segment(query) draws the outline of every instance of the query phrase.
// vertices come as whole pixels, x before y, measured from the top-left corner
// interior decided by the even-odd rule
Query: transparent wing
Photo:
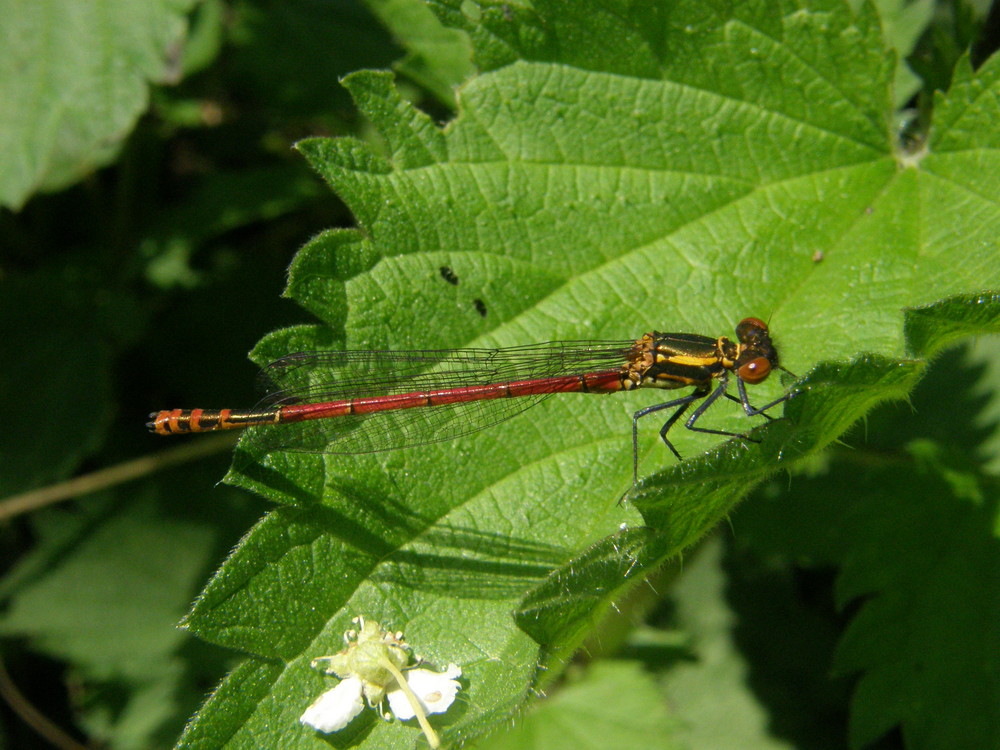
[[[635,342],[555,342],[500,349],[461,349],[457,350],[304,352],[286,356],[268,365],[261,375],[268,393],[261,406],[321,402],[443,390],[465,386],[515,382],[552,377],[620,370],[633,348]],[[453,439],[509,419],[551,395],[543,393],[529,396],[481,400],[333,417],[294,423],[249,428],[247,439],[254,448],[266,452],[277,450],[350,454],[376,452]]]

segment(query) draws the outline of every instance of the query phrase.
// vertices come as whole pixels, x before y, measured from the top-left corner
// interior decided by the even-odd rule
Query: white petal
[[[334,732],[342,729],[364,709],[362,697],[362,682],[359,678],[351,676],[343,680],[335,687],[325,692],[307,708],[300,718],[300,722],[324,733]]]
[[[459,667],[452,664],[442,673],[426,669],[414,669],[406,672],[407,683],[418,699],[426,714],[444,713],[454,701],[457,693],[461,686],[457,679],[462,673]],[[399,688],[386,694],[393,714],[400,720],[407,720],[413,718],[415,714],[405,693]]]

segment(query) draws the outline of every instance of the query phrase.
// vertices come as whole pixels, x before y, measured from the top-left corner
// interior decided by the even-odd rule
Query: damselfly
[[[782,369],[766,323],[750,316],[736,326],[736,340],[692,334],[651,332],[632,342],[553,342],[499,349],[304,352],[289,355],[269,364],[262,375],[276,388],[258,407],[250,410],[166,410],[151,414],[148,429],[162,435],[257,427],[265,451],[283,450],[351,454],[375,452],[452,439],[506,420],[555,393],[607,393],[648,387],[666,389],[695,387],[688,395],[638,410],[632,417],[633,481],[638,482],[638,419],[659,411],[675,409],[660,429],[661,439],[679,460],[681,456],[667,436],[669,430],[695,402],[704,399],[683,424],[692,431],[752,440],[750,435],[696,426],[705,411],[722,396],[741,404],[747,416],[761,415],[792,396],[791,391],[759,408],[750,404],[745,385],[762,383],[774,369]],[[736,380],[738,397],[727,392],[730,375]]]

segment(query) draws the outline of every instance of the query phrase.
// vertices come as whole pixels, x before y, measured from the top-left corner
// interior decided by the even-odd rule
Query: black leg
[[[687,421],[684,426],[690,430],[710,434],[734,437],[738,437],[743,439],[752,440],[748,435],[726,431],[696,427],[695,424],[700,417],[709,409],[714,402],[724,395],[726,395],[727,381],[724,379],[705,401],[698,408]]]
[[[680,454],[666,437],[666,433],[669,429],[684,413],[693,402],[703,398],[708,392],[704,390],[698,390],[686,396],[664,403],[646,407],[634,413],[633,418],[633,485],[637,484],[638,450],[638,432],[637,427],[639,419],[652,413],[671,408],[677,407],[676,411],[670,417],[659,433],[667,446],[678,460],[682,460]]]
[[[764,413],[769,409],[781,403],[790,399],[795,393],[795,391],[790,391],[778,398],[760,408],[756,408],[751,405],[747,394],[745,384],[742,378],[737,377],[737,386],[740,396],[739,400],[727,394],[727,396],[740,402],[744,408],[745,412],[748,416],[755,416],[763,414],[765,417],[774,418]]]
[[[638,419],[656,412],[672,408],[676,409],[660,429],[661,439],[678,460],[683,460],[679,453],[667,437],[667,433],[695,401],[706,399],[685,422],[686,428],[696,432],[739,438],[753,442],[760,442],[747,434],[697,427],[696,423],[703,415],[719,398],[724,397],[742,405],[746,414],[751,417],[761,415],[769,419],[775,418],[766,413],[767,410],[791,398],[795,392],[790,392],[759,408],[754,407],[749,401],[744,381],[736,376],[739,398],[727,392],[728,379],[723,379],[711,393],[707,387],[700,388],[687,396],[644,408],[634,413],[632,433],[633,451],[633,483],[638,484]]]
[[[758,410],[751,406],[751,409],[753,409],[753,414],[763,416],[769,420],[773,420],[776,418],[766,413],[761,410]],[[738,397],[731,394],[727,392],[725,395],[726,398],[734,402],[742,405],[743,404],[742,400]]]

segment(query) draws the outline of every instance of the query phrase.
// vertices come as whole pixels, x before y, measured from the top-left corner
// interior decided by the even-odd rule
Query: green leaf
[[[471,57],[471,45],[466,35],[458,30],[444,27],[422,0],[366,0],[367,5],[379,18],[408,51],[406,57],[394,66],[396,70],[412,79],[430,91],[442,102],[454,106],[454,89],[474,72]]]
[[[721,572],[705,576],[700,556],[684,562],[684,572],[677,594],[678,620],[690,633],[689,655],[664,674],[672,697],[706,715],[701,719],[686,711],[681,715],[692,734],[716,731],[740,732],[747,726],[736,721],[714,730],[710,714],[721,703],[733,703],[742,711],[767,713],[766,731],[772,744],[793,748],[840,750],[847,746],[847,706],[854,679],[830,675],[831,663],[843,621],[823,593],[827,593],[829,580],[824,571],[803,571],[794,559],[784,559],[745,543],[740,522],[741,507],[728,526],[720,528],[718,535],[725,549]],[[732,740],[719,746],[757,746],[753,742]],[[707,556],[714,563],[713,536],[708,543]],[[783,522],[771,517],[769,525],[772,530]]]
[[[1000,649],[1000,590],[1000,546],[995,532],[998,520],[998,488],[995,481],[983,485],[977,476],[946,465],[934,466],[938,459],[933,448],[915,446],[916,468],[884,473],[878,480],[892,482],[892,497],[879,496],[878,488],[865,483],[852,489],[878,501],[881,513],[858,531],[864,535],[847,560],[838,588],[843,602],[860,597],[868,598],[844,635],[836,659],[837,670],[848,672],[864,670],[852,702],[851,740],[855,748],[870,743],[899,722],[908,734],[930,747],[952,747],[965,743],[984,748],[995,742],[1000,712],[1000,684],[994,658]]]
[[[903,151],[891,132],[894,64],[870,5],[853,15],[841,2],[712,5],[536,2],[532,11],[510,4],[439,1],[435,6],[448,21],[462,12],[484,73],[460,89],[458,117],[442,129],[403,99],[386,73],[363,72],[348,77],[346,87],[387,143],[381,153],[354,139],[312,139],[298,147],[354,213],[360,230],[326,232],[304,248],[291,269],[288,293],[326,325],[276,331],[254,351],[259,363],[293,351],[333,349],[433,349],[579,339],[632,340],[652,328],[725,336],[744,315],[769,319],[785,367],[804,376],[783,420],[754,431],[758,443],[675,430],[670,437],[690,459],[677,466],[657,438],[657,425],[640,425],[641,488],[619,504],[631,484],[631,413],[666,396],[653,393],[556,397],[477,437],[361,457],[265,451],[283,427],[260,428],[244,440],[228,480],[286,505],[263,521],[220,570],[187,620],[192,631],[270,663],[247,671],[272,683],[258,703],[238,697],[237,673],[191,725],[182,744],[195,745],[223,736],[232,747],[260,744],[262,735],[289,748],[318,742],[296,719],[330,682],[309,668],[310,659],[337,651],[354,616],[363,614],[404,635],[437,668],[453,662],[463,667],[462,707],[434,720],[448,742],[474,738],[508,719],[578,642],[596,616],[645,570],[700,538],[756,484],[820,451],[878,402],[907,397],[925,363],[907,359],[903,309],[1000,286],[1000,217],[994,151],[999,60],[961,75],[937,105],[944,114],[919,152]],[[370,716],[331,740],[373,747],[408,747],[419,733],[415,726],[376,722]],[[722,403],[701,424],[743,433],[755,426],[735,404]],[[754,403],[768,403],[788,388],[775,377],[751,390]]]
[[[147,108],[149,83],[167,81],[176,75],[176,48],[183,43],[186,26],[185,15],[195,4],[195,0],[131,0],[113,3],[82,3],[70,0],[42,3],[28,3],[6,0],[0,3],[0,35],[5,50],[0,59],[0,204],[18,209],[34,192],[60,189],[113,159],[140,114]]]
[[[898,107],[903,107],[921,87],[921,81],[907,65],[906,58],[910,56],[919,38],[926,30],[933,19],[935,4],[932,0],[918,0],[911,2],[904,0],[875,0],[884,32],[886,43],[895,51],[898,58],[894,86],[894,104]],[[852,0],[851,5],[857,11],[862,3],[857,0]]]
[[[975,294],[958,296],[919,308],[906,310],[905,331],[909,349],[920,356],[928,357],[933,356],[948,346],[967,338],[978,335],[1000,333],[1000,294]]]
[[[817,539],[842,569],[837,588],[842,607],[853,600],[861,601],[837,651],[836,668],[842,673],[862,672],[852,700],[851,735],[852,747],[864,747],[898,724],[916,747],[990,746],[995,742],[1000,694],[994,657],[1000,647],[998,570],[1000,566],[996,482],[942,460],[941,450],[928,442],[913,445],[914,463],[893,465],[883,460],[877,471],[863,455],[838,461],[821,481],[798,483],[787,503],[792,512],[784,517],[788,532],[799,535],[795,546],[811,550]],[[804,526],[795,516],[796,501],[812,516]]]
[[[170,535],[159,535],[157,527],[170,522],[156,516],[154,508],[147,502],[128,515],[119,516],[94,529],[79,529],[71,553],[61,550],[65,558],[60,567],[40,580],[22,583],[0,626],[5,634],[31,634],[39,646],[51,654],[74,661],[94,674],[106,675],[120,669],[133,678],[146,675],[152,661],[179,646],[181,632],[160,625],[177,621],[182,613],[182,603],[198,579],[208,548],[207,530],[173,522]],[[104,626],[111,619],[121,624],[126,618],[133,624],[114,639],[107,639]],[[44,547],[35,554],[52,555],[52,551]],[[163,576],[164,569],[173,573],[169,578]],[[136,640],[124,640],[125,633]]]
[[[600,541],[569,562],[553,572],[545,581],[526,596],[516,616],[518,625],[539,643],[561,645],[564,658],[579,643],[586,628],[632,585],[663,561],[672,551],[663,537],[654,533],[652,529],[643,527],[636,529],[625,529]]]
[[[509,732],[492,736],[476,745],[477,750],[605,750],[608,746],[608,737],[614,737],[614,747],[618,749],[668,750],[683,747],[672,738],[678,731],[677,722],[667,711],[657,686],[639,662],[599,661],[591,665],[584,674],[573,676],[553,695],[538,704]]]
[[[985,337],[976,341],[969,354],[969,360],[972,365],[983,370],[975,395],[979,397],[974,403],[975,416],[973,420],[952,427],[950,431],[958,431],[967,436],[980,439],[974,449],[983,463],[983,470],[987,473],[995,475],[1000,474],[1000,432],[994,428],[1000,423],[1000,337]]]

